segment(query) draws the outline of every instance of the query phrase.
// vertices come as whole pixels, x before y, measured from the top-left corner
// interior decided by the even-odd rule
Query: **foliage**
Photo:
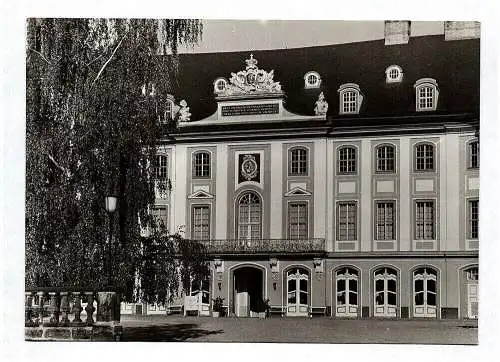
[[[147,210],[156,198],[152,163],[158,144],[165,131],[159,124],[166,95],[174,85],[178,62],[176,52],[179,43],[195,43],[201,34],[201,22],[197,20],[127,19],[27,19],[26,96],[26,287],[57,286],[88,286],[101,289],[106,283],[105,261],[110,217],[104,208],[104,197],[113,192],[119,199],[118,210],[112,216],[115,220],[112,232],[114,243],[114,283],[118,288],[130,290],[137,278],[137,270],[144,271],[144,264],[151,261],[151,254],[144,253],[144,248],[154,242],[160,252],[154,268],[164,270],[153,285],[175,287],[178,278],[174,271],[174,256],[182,238],[176,233],[172,238],[166,233],[153,232],[150,242],[141,237],[139,218],[153,224]],[[147,277],[141,283],[147,294],[157,293]],[[180,258],[181,270],[197,268],[187,265],[187,259]],[[168,126],[175,127],[175,121]]]
[[[212,300],[213,301],[212,310],[215,312],[223,313],[223,304],[224,298],[223,298],[219,296]]]

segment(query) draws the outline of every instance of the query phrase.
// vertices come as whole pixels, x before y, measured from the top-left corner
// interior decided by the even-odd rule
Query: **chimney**
[[[444,21],[444,33],[446,41],[451,40],[471,39],[480,37],[480,22],[472,21]]]
[[[404,44],[408,44],[411,32],[411,21],[385,21],[385,27],[384,31],[385,45]]]

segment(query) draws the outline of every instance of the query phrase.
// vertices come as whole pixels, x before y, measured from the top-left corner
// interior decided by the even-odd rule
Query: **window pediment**
[[[202,190],[198,190],[200,191],[197,191],[188,196],[188,199],[213,199],[214,197],[215,196],[211,194]]]

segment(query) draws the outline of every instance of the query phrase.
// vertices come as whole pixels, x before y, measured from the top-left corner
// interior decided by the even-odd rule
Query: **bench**
[[[309,310],[309,317],[311,317],[311,319],[313,315],[325,316],[326,314],[326,307],[310,307]]]
[[[167,305],[166,311],[167,315],[176,314],[182,314],[183,312],[183,305],[169,305],[168,307]]]
[[[282,318],[284,316],[285,312],[285,307],[283,306],[270,306],[269,313],[270,317],[271,316],[279,314]]]

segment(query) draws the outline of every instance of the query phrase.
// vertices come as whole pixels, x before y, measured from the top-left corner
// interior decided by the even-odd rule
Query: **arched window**
[[[156,155],[155,159],[154,168],[154,172],[155,180],[158,181],[166,181],[168,177],[168,159],[167,155]]]
[[[398,293],[397,282],[397,271],[388,267],[378,268],[374,273],[374,316],[391,317],[395,317],[397,310],[397,297]]]
[[[432,111],[436,110],[438,100],[439,92],[436,80],[429,78],[423,78],[416,81],[414,86],[416,94],[416,111]]]
[[[415,145],[415,171],[433,171],[435,162],[434,161],[434,145],[427,143],[422,143]]]
[[[303,148],[292,148],[289,152],[289,175],[294,176],[307,176],[308,172],[308,153],[307,149]]]
[[[359,274],[357,270],[349,267],[344,267],[337,270],[335,274],[335,278],[336,282],[335,286],[336,298],[336,307],[335,316],[354,317],[358,316],[359,304],[358,291],[359,285]]]
[[[394,146],[390,145],[381,145],[376,148],[376,171],[379,172],[391,172],[391,173],[395,171],[395,153]]]
[[[413,273],[414,317],[437,317],[437,273],[434,269],[426,267],[416,269]]]
[[[345,146],[338,149],[338,174],[355,174],[357,170],[357,165],[356,148],[349,146]]]
[[[238,202],[237,209],[238,232],[237,239],[262,239],[262,207],[260,198],[255,192],[248,192],[241,196]]]
[[[362,103],[363,97],[360,92],[360,89],[358,85],[353,83],[348,83],[340,86],[338,90],[340,102],[339,110],[339,114],[358,114]]]
[[[193,178],[209,178],[210,176],[210,153],[208,152],[198,152],[193,155]]]

